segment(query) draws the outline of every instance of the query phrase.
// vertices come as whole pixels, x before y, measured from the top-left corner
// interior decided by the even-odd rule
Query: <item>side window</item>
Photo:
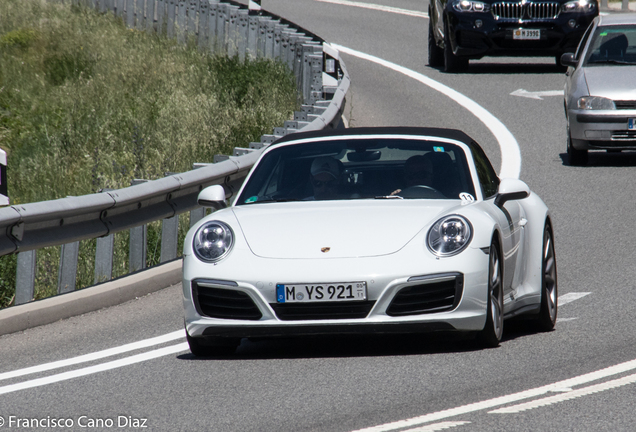
[[[479,145],[473,142],[470,147],[471,148],[480,184],[484,198],[487,199],[493,197],[498,192],[498,188],[500,181],[497,175],[485,154]]]

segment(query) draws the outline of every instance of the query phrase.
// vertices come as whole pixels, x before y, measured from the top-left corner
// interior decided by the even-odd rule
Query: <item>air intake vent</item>
[[[439,275],[422,279],[420,283],[416,284],[400,289],[393,299],[386,312],[390,316],[397,316],[414,315],[449,311],[455,308],[461,298],[463,287],[463,275],[459,274],[447,274],[445,275]]]
[[[251,320],[259,320],[262,316],[261,312],[248,294],[239,290],[207,286],[209,283],[196,282],[192,282],[192,292],[195,303],[195,307],[200,315],[213,318],[228,319]]]
[[[375,301],[365,301],[363,302],[336,302],[314,303],[270,303],[280,321],[281,320],[314,320],[361,319],[366,317],[375,303]]]

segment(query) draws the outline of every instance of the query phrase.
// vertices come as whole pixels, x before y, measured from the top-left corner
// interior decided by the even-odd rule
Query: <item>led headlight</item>
[[[463,0],[455,0],[452,4],[453,9],[458,12],[488,12],[490,9],[490,5],[479,1]]]
[[[207,262],[215,262],[220,260],[226,256],[232,248],[234,241],[234,234],[231,228],[225,223],[218,221],[209,221],[202,225],[195,233],[193,241],[193,249],[198,258]]]
[[[427,238],[427,246],[435,255],[442,256],[451,256],[459,253],[466,248],[472,238],[472,227],[468,220],[461,216],[457,215],[450,215],[440,219],[430,228]]]
[[[588,0],[577,0],[571,1],[566,3],[562,5],[562,12],[588,12],[592,11],[596,9],[596,2]]]
[[[613,100],[601,97],[591,96],[587,96],[578,98],[577,105],[579,109],[591,110],[615,110],[616,108],[615,104]]]

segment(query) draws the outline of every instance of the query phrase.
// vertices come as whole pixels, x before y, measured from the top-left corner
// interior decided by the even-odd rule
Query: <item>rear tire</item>
[[[542,278],[541,309],[535,323],[538,331],[549,331],[553,330],[557,320],[558,304],[558,294],[557,271],[556,261],[552,230],[550,225],[546,220],[546,225],[544,230],[543,243],[542,268]]]
[[[450,36],[449,29],[447,24],[445,24],[444,41],[444,71],[449,73],[456,72],[463,72],[468,69],[469,61],[468,59],[461,57],[455,55],[452,50],[452,46],[450,40]]]
[[[502,338],[504,322],[503,317],[504,306],[503,297],[503,281],[502,264],[497,243],[493,241],[490,247],[488,281],[488,297],[487,316],[486,323],[483,330],[479,333],[477,339],[480,345],[486,348],[493,348],[498,346]]]

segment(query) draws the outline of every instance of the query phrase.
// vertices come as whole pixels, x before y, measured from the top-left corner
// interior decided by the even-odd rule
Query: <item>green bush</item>
[[[235,146],[243,147],[290,119],[297,106],[297,94],[293,75],[284,64],[268,60],[241,61],[237,58],[215,56],[150,33],[127,28],[119,18],[66,3],[37,0],[0,0],[0,146],[8,153],[8,184],[12,205],[94,193],[106,188],[125,188],[136,178],[152,180],[163,177],[167,173],[191,170],[193,162],[212,162],[214,154],[230,154]],[[16,264],[14,258],[0,257],[0,307],[6,306],[13,295],[10,286],[15,283],[4,269]],[[57,272],[56,264],[39,264],[50,253],[38,252],[38,272]],[[47,291],[42,285],[57,283],[50,273],[38,277],[37,293]],[[90,263],[86,263],[78,285],[92,284]]]

